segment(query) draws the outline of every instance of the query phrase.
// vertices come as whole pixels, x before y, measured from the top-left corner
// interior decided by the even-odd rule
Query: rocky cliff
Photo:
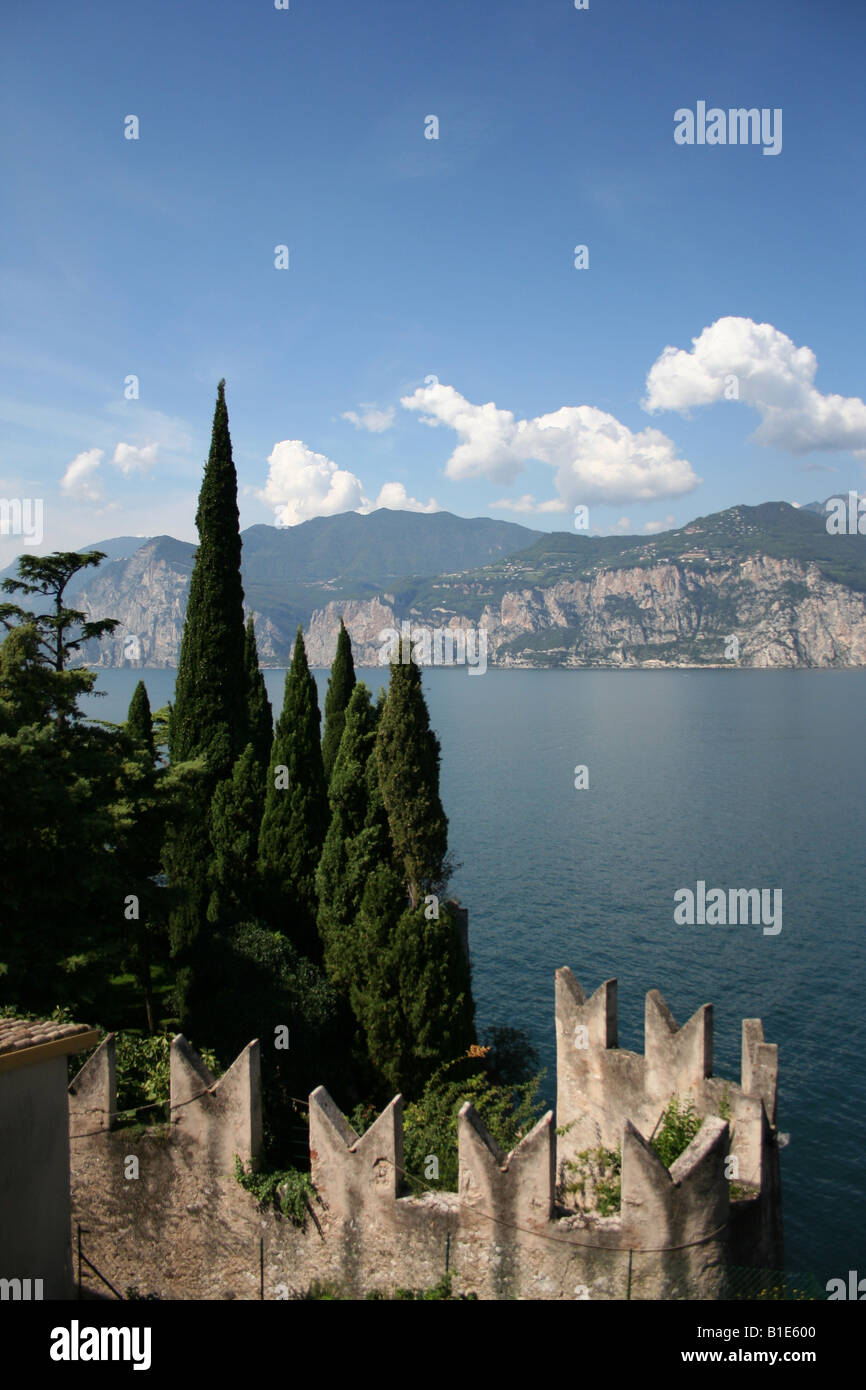
[[[720,555],[597,568],[593,574],[537,585],[517,583],[492,599],[482,585],[450,582],[432,588],[421,604],[385,592],[371,598],[341,598],[313,608],[304,624],[309,659],[313,666],[329,666],[333,658],[341,615],[352,637],[356,666],[379,665],[384,631],[408,619],[414,628],[486,628],[489,665],[509,667],[644,667],[648,666],[853,667],[866,665],[866,593],[829,579],[815,563],[758,554],[744,557]],[[91,618],[116,617],[122,622],[114,637],[88,648],[85,659],[99,666],[173,666],[177,663],[191,567],[191,553],[172,557],[156,542],[149,542],[128,560],[115,562],[96,574],[77,600]],[[295,627],[276,609],[274,614],[253,609],[262,664],[282,666],[289,662]]]
[[[588,580],[562,580],[546,588],[507,592],[495,606],[485,607],[478,623],[487,627],[490,659],[500,665],[620,666],[736,664],[753,667],[848,667],[866,665],[866,595],[825,579],[815,565],[763,556],[688,566],[681,562],[602,570]]]

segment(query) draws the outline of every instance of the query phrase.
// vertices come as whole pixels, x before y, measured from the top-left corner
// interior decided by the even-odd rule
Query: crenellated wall
[[[398,1095],[360,1138],[321,1086],[309,1098],[311,1176],[315,1190],[306,1227],[299,1229],[274,1212],[262,1213],[233,1175],[235,1154],[254,1165],[260,1153],[262,1128],[259,1043],[251,1043],[217,1082],[182,1036],[172,1042],[170,1124],[143,1130],[115,1129],[114,1038],[107,1038],[70,1087],[73,1219],[85,1228],[84,1248],[89,1257],[121,1292],[131,1285],[164,1298],[259,1298],[261,1249],[265,1298],[303,1291],[315,1280],[337,1283],[356,1297],[401,1286],[430,1287],[449,1269],[456,1289],[490,1299],[713,1298],[725,1296],[725,1264],[781,1265],[781,1218],[775,1136],[776,1048],[764,1043],[759,1020],[744,1022],[742,1085],[712,1077],[712,1009],[707,1005],[679,1030],[657,991],[648,994],[645,1056],[617,1049],[616,981],[606,981],[589,1000],[569,969],[557,972],[558,1125],[549,1111],[508,1155],[502,1152],[469,1102],[458,1116],[458,1191],[409,1195],[403,1160],[402,1099]],[[622,1145],[621,1210],[615,1217],[582,1214],[557,1203],[557,1181],[563,1164],[583,1149]],[[692,1098],[705,1124],[668,1172],[648,1141],[671,1094]],[[737,1157],[746,1198],[730,1203],[726,1165],[729,1153]]]
[[[556,972],[557,1120],[565,1129],[558,1156],[560,1163],[592,1147],[615,1148],[629,1123],[649,1139],[654,1135],[672,1095],[691,1102],[700,1116],[730,1116],[730,1172],[745,1195],[732,1205],[729,1262],[779,1268],[783,1265],[780,1185],[776,1123],[778,1047],[765,1042],[760,1019],[743,1020],[741,1083],[713,1076],[713,1009],[706,1003],[679,1029],[659,990],[648,991],[645,1003],[645,1048],[643,1056],[618,1047],[617,981],[606,980],[589,999],[568,967]]]

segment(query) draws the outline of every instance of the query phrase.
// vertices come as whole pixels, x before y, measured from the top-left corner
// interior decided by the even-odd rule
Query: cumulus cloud
[[[382,486],[375,503],[375,508],[384,508],[424,513],[432,513],[444,509],[432,498],[425,504],[407,494],[405,487],[401,482],[388,482]]]
[[[432,497],[425,503],[409,495],[402,482],[385,482],[374,503],[365,494],[362,482],[355,474],[339,468],[335,462],[308,448],[300,439],[277,442],[268,458],[269,470],[264,489],[251,489],[258,498],[273,507],[277,525],[292,526],[315,517],[354,511],[364,514],[379,508],[429,513],[443,510]]]
[[[71,497],[84,501],[96,502],[103,500],[104,494],[100,479],[96,476],[103,457],[103,450],[94,448],[78,454],[68,465],[60,483],[61,490]]]
[[[158,444],[150,444],[139,447],[119,442],[115,449],[112,462],[126,477],[138,472],[145,473],[149,471],[156,459],[158,451]]]
[[[369,505],[364,497],[360,479],[352,473],[341,469],[324,455],[312,451],[300,439],[277,442],[268,458],[269,471],[264,488],[257,492],[259,498],[273,507],[277,524],[291,526],[316,516],[326,516],[352,510],[361,510]]]
[[[816,450],[849,450],[866,457],[866,405],[861,398],[822,394],[813,385],[818,363],[809,347],[797,347],[789,337],[770,324],[731,316],[719,319],[693,339],[691,351],[667,346],[648,372],[643,408],[650,412],[672,410],[684,414],[691,408],[723,399],[739,399],[758,411],[762,420],[753,437],[756,442],[801,454]]]
[[[419,412],[421,422],[432,427],[445,424],[460,436],[460,442],[449,458],[445,469],[447,477],[460,480],[483,476],[491,480],[511,483],[532,459],[552,466],[560,510],[582,503],[648,500],[685,493],[701,482],[687,461],[677,457],[675,443],[653,427],[634,433],[610,414],[590,406],[563,407],[552,413],[526,420],[516,420],[513,414],[492,404],[472,405],[452,387],[436,383],[401,399],[402,407]]]
[[[365,430],[372,433],[380,433],[385,431],[393,425],[396,412],[394,407],[389,407],[383,410],[369,404],[362,403],[360,407],[361,414],[353,410],[343,412],[342,418],[348,420],[359,430]]]

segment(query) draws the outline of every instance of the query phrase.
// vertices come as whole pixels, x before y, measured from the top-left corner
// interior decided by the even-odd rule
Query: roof
[[[85,1024],[59,1023],[49,1020],[12,1019],[0,1019],[0,1072],[49,1060],[55,1057],[84,1051],[99,1042],[99,1031]]]

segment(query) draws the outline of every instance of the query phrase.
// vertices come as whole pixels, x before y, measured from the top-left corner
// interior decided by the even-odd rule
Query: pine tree
[[[355,683],[355,675],[350,636],[341,617],[336,652],[329,680],[325,703],[325,721],[322,751],[326,782],[329,783],[340,746],[347,709]]]
[[[37,614],[13,604],[0,604],[0,620],[9,628],[11,618],[36,627],[42,649],[41,659],[58,672],[64,671],[69,657],[87,641],[112,633],[119,625],[119,620],[105,619],[89,622],[84,612],[69,609],[64,606],[64,592],[71,578],[82,569],[98,566],[105,555],[103,551],[85,552],[55,552],[46,556],[23,555],[18,560],[19,578],[3,580],[2,589],[7,592],[21,592],[29,596],[38,595],[52,599],[53,612]],[[67,637],[70,628],[80,627],[77,638]]]
[[[71,713],[78,693],[88,693],[95,678],[92,672],[80,672],[85,679],[78,688],[71,690],[64,688],[67,677],[80,674],[76,672],[58,673],[40,660],[38,632],[34,624],[24,623],[11,629],[0,647],[0,732],[13,734],[24,725],[47,725],[61,706]]]
[[[389,692],[378,724],[376,745],[380,783],[395,852],[401,867],[411,907],[415,907],[428,889],[439,892],[449,875],[446,861],[448,824],[439,796],[440,745],[431,727],[422,688],[420,670],[415,661],[391,663]]]
[[[54,719],[57,734],[68,735],[70,722],[82,719],[77,703],[78,695],[91,692],[96,674],[81,668],[68,669],[69,658],[78,652],[84,643],[112,633],[120,622],[110,618],[89,622],[84,612],[67,608],[63,599],[68,583],[80,570],[97,566],[105,557],[103,551],[83,552],[55,552],[46,556],[22,555],[18,561],[19,578],[3,580],[2,590],[51,599],[52,610],[39,614],[10,603],[0,604],[0,620],[10,633],[4,644],[3,664],[10,690],[15,690],[22,715],[28,714],[27,723]]]
[[[247,703],[250,740],[256,760],[264,775],[267,771],[273,737],[273,715],[263,675],[260,669],[253,617],[249,617],[246,624],[244,652],[247,684]]]
[[[171,925],[172,948],[177,961],[177,1010],[184,1026],[193,1028],[196,1007],[195,976],[197,963],[207,956],[208,944],[196,940],[206,918],[209,894],[208,865],[212,850],[209,834],[209,807],[216,784],[230,776],[235,762],[249,741],[241,555],[236,479],[225,398],[225,381],[219,382],[209,457],[205,468],[196,517],[200,541],[192,573],[169,730],[169,746],[172,763],[203,757],[206,771],[189,795],[189,816],[168,833],[163,857],[170,884],[183,891],[183,899],[173,911]]]
[[[259,840],[259,870],[262,882],[263,914],[273,928],[282,931],[304,955],[320,960],[321,950],[316,924],[317,909],[315,877],[328,825],[328,805],[321,750],[320,714],[315,680],[309,670],[302,631],[299,626],[291,666],[286,677],[283,708],[276,725]]]
[[[23,558],[18,569],[29,576],[26,592],[54,593],[56,611],[42,619],[4,605],[3,616],[11,630],[0,648],[0,917],[0,974],[5,1000],[22,1009],[42,1010],[76,1000],[85,1011],[113,971],[107,964],[117,938],[122,909],[115,851],[117,840],[111,807],[127,747],[121,731],[85,723],[76,699],[93,688],[94,672],[66,668],[66,658],[86,635],[70,640],[68,632],[83,616],[63,607],[62,591],[69,574],[79,568],[80,556],[56,556]],[[105,619],[99,626],[107,633],[117,624]]]

